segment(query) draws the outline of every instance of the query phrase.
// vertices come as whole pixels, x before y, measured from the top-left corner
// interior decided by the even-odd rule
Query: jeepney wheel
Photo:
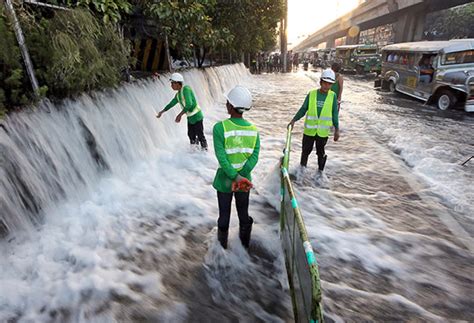
[[[357,65],[356,68],[356,73],[360,75],[364,74],[364,67],[359,65]]]
[[[439,95],[437,97],[437,107],[442,110],[446,110],[453,107],[454,106],[456,102],[456,98],[452,92],[448,90],[445,89],[440,91]]]
[[[394,81],[392,80],[390,80],[388,86],[389,91],[392,93],[394,93],[396,90],[396,85]]]

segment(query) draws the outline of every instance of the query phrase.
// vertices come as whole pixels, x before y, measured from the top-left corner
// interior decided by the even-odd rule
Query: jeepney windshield
[[[359,49],[358,52],[359,55],[373,55],[377,54],[377,49]]]
[[[468,51],[463,51],[450,53],[443,55],[442,60],[442,65],[452,65],[461,64],[474,63],[474,50],[466,50]]]

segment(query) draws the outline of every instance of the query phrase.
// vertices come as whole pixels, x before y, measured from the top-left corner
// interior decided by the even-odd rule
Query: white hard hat
[[[252,103],[252,97],[250,92],[247,88],[238,85],[233,88],[225,97],[234,108],[240,108],[246,110],[250,110]]]
[[[177,82],[179,82],[183,83],[184,81],[184,80],[183,76],[179,73],[173,73],[170,78],[170,81]]]
[[[335,75],[334,71],[331,69],[327,69],[322,72],[320,80],[330,83],[334,83],[336,82]]]

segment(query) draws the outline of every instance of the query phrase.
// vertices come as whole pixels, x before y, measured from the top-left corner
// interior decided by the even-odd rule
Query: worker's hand
[[[233,181],[232,184],[232,188],[231,186],[232,192],[237,192],[238,190],[238,183],[237,181]]]
[[[181,116],[183,115],[180,114],[179,113],[175,119],[175,122],[178,123],[181,121]]]
[[[237,176],[235,179],[232,183],[232,191],[235,192],[239,191],[244,192],[249,192],[253,185],[248,179],[240,175],[237,175]]]
[[[335,131],[334,136],[334,140],[335,142],[339,140],[339,136],[340,136],[338,127]]]
[[[156,114],[156,118],[161,118],[161,117],[163,113],[163,111],[161,111]]]
[[[289,127],[294,128],[295,121],[292,120],[287,126],[287,128],[291,128]]]
[[[238,186],[239,190],[245,192],[249,192],[253,185],[248,179],[244,178],[244,179],[239,182],[238,181]]]

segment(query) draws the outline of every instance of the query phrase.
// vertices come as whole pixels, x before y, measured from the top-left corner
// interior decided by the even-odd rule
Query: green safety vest
[[[247,126],[240,126],[228,119],[222,122],[224,130],[224,146],[228,159],[232,166],[236,171],[240,171],[244,166],[248,159],[252,154],[256,145],[258,133],[257,127],[253,125]]]
[[[328,137],[330,129],[333,125],[332,116],[332,109],[334,100],[336,95],[333,91],[329,90],[319,117],[318,118],[317,111],[317,100],[318,90],[311,90],[309,93],[309,98],[308,109],[305,121],[304,134],[310,136]]]
[[[183,94],[184,86],[178,93],[177,98],[178,101],[184,110],[185,107],[185,99]],[[201,110],[198,104],[196,104],[196,106],[192,111],[188,112],[186,112],[187,117],[190,117],[196,114]]]

